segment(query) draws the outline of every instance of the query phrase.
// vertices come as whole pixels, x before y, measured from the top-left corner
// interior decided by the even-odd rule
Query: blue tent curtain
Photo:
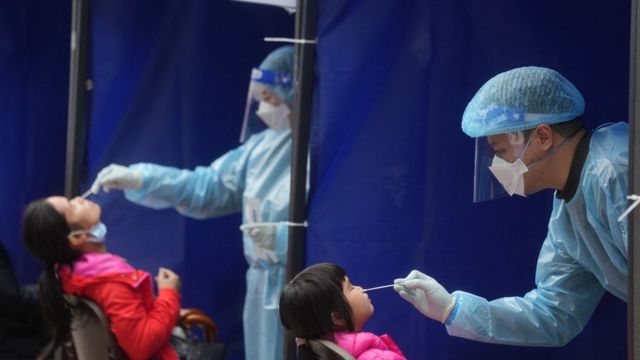
[[[41,267],[23,248],[21,238],[21,214],[26,204],[33,199],[56,193],[63,194],[68,89],[69,41],[71,10],[70,4],[55,1],[29,2],[13,0],[3,2],[0,6],[0,149],[0,204],[0,241],[8,250],[20,283],[36,283]]]
[[[309,202],[307,255],[309,264],[327,260],[344,266],[352,282],[368,287],[387,284],[416,268],[433,276],[450,291],[465,290],[490,299],[523,294],[534,287],[535,261],[546,232],[552,193],[546,192],[523,199],[504,199],[488,203],[472,204],[474,142],[460,131],[461,116],[468,101],[484,82],[497,73],[519,66],[534,65],[555,68],[580,88],[587,102],[585,116],[588,126],[627,119],[630,2],[592,2],[425,1],[319,1],[316,103],[311,135],[312,191]],[[390,333],[410,359],[517,358],[596,359],[625,357],[626,346],[625,303],[608,294],[581,335],[563,348],[531,348],[483,344],[448,336],[443,325],[425,318],[390,289],[370,293],[376,312],[365,328],[376,333]]]
[[[585,117],[589,126],[627,119],[629,19],[630,2],[578,1],[553,2],[405,0],[355,1],[324,0],[319,2],[317,70],[311,151],[311,192],[309,197],[307,262],[331,261],[344,266],[353,282],[367,287],[388,284],[416,267],[432,275],[450,290],[462,289],[489,298],[523,294],[532,288],[537,255],[544,236],[552,193],[546,192],[523,199],[507,199],[472,205],[473,142],[460,131],[460,118],[465,106],[479,86],[498,72],[526,64],[556,68],[581,90],[587,102]],[[146,161],[187,168],[206,164],[237,144],[250,70],[276,45],[262,42],[263,36],[292,36],[294,18],[281,9],[229,1],[92,1],[92,119],[81,191],[87,189],[98,170],[107,164]],[[0,5],[0,121],[1,193],[0,240],[10,251],[21,283],[36,281],[40,268],[21,246],[20,213],[30,199],[63,192],[69,55],[70,3],[9,1]],[[172,210],[152,210],[129,204],[119,192],[96,195],[109,229],[109,249],[154,274],[160,264],[174,269],[182,276],[184,305],[203,308],[219,323],[222,339],[231,345],[230,359],[242,358],[241,313],[246,269],[238,229],[239,215],[204,221],[185,219]],[[410,359],[623,358],[625,353],[625,303],[606,295],[584,332],[563,348],[535,348],[489,345],[447,336],[444,326],[423,317],[390,289],[370,293],[377,311],[365,329],[391,335]]]

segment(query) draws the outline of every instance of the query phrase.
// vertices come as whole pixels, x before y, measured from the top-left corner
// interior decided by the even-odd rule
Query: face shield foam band
[[[251,74],[251,81],[273,86],[278,86],[289,89],[292,87],[293,79],[292,74],[288,73],[273,71],[264,69],[260,69],[254,68]]]

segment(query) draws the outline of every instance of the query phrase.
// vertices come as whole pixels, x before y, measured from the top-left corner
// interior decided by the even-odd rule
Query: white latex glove
[[[142,174],[138,171],[134,171],[125,166],[116,164],[112,164],[100,170],[91,188],[91,192],[96,193],[100,190],[101,186],[105,192],[107,192],[112,189],[118,189],[122,190],[129,189],[139,190],[142,186]]]
[[[276,224],[260,224],[252,223],[250,224],[244,224],[240,226],[240,229],[246,234],[261,248],[267,250],[274,250],[275,242]]]
[[[394,280],[394,289],[401,297],[409,302],[424,315],[430,318],[445,323],[455,304],[455,297],[450,294],[447,290],[434,279],[419,271],[413,269],[406,278]]]

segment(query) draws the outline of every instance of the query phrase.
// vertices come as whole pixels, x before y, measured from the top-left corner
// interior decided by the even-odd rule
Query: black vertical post
[[[295,92],[293,107],[291,183],[289,217],[289,221],[295,223],[303,223],[306,218],[306,193],[309,139],[315,70],[315,43],[296,43],[296,60],[294,68]],[[305,262],[305,228],[298,226],[289,226],[287,269],[286,278],[287,282],[303,269]],[[309,40],[316,40],[316,22],[317,0],[298,0],[297,5],[295,35],[296,39]],[[296,348],[295,341],[288,333],[285,337],[285,351],[287,359],[292,360],[296,358]]]
[[[640,93],[639,89],[640,79],[640,54],[638,53],[640,37],[638,33],[638,20],[640,15],[636,0],[632,0],[631,7],[631,20],[630,24],[631,32],[630,52],[629,113],[630,132],[629,137],[629,194],[640,194],[640,127],[638,121],[640,114]],[[640,360],[640,246],[638,242],[640,238],[640,208],[637,208],[628,215],[629,224],[628,241],[628,320],[627,324],[628,330],[627,342],[628,346],[628,359],[635,360]]]
[[[89,42],[90,32],[89,28],[90,8],[90,0],[72,0],[72,17],[70,63],[69,90],[67,138],[65,180],[65,196],[70,197],[79,194],[79,182],[82,163],[85,154],[88,108],[88,98],[87,93],[91,88],[90,80],[86,77],[89,61]]]

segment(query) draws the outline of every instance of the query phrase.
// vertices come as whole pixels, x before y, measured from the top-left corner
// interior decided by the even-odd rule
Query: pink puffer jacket
[[[334,334],[336,343],[358,360],[406,360],[402,352],[391,338],[386,334],[380,336],[367,332],[336,332]]]

